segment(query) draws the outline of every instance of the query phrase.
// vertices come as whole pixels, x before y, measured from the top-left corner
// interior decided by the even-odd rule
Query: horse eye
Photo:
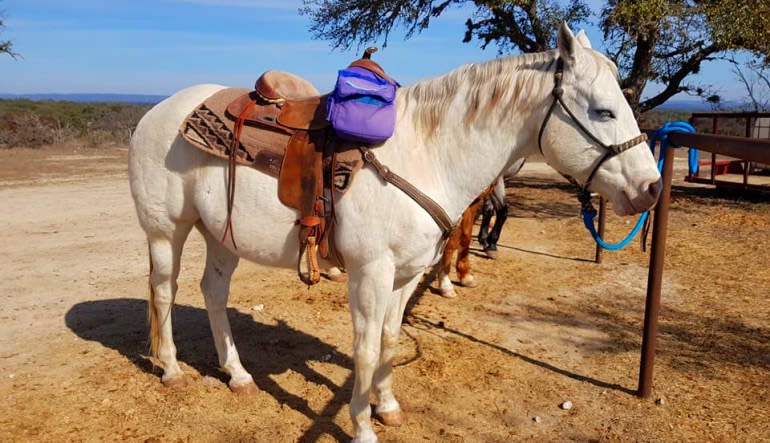
[[[599,109],[595,111],[598,116],[603,120],[607,120],[616,118],[612,111],[605,109]]]

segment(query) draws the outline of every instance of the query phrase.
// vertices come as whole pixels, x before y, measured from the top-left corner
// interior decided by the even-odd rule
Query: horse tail
[[[155,298],[156,296],[152,282],[153,265],[152,255],[148,245],[149,268],[148,283],[149,294],[148,305],[148,319],[150,326],[150,333],[149,337],[151,357],[158,358],[158,351],[160,344],[160,322],[158,313],[155,302]]]

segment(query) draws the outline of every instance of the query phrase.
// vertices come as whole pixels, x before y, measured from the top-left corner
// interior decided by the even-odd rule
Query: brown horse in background
[[[437,269],[436,277],[439,282],[440,295],[446,298],[453,298],[457,295],[449,276],[455,251],[457,251],[456,270],[460,286],[474,287],[478,284],[471,272],[469,257],[473,226],[481,210],[483,218],[479,231],[478,240],[486,255],[492,259],[497,259],[497,249],[496,244],[508,214],[508,209],[505,196],[505,180],[511,178],[517,174],[524,165],[526,159],[521,159],[513,164],[506,173],[481,193],[469,206],[464,212],[458,225],[452,233],[445,247]],[[495,221],[493,228],[489,231],[489,222],[494,215]]]
[[[440,285],[440,295],[447,298],[455,298],[456,294],[449,276],[454,252],[457,251],[456,271],[461,285],[467,287],[475,287],[477,284],[470,270],[469,257],[472,230],[479,211],[485,200],[494,190],[495,184],[493,184],[477,197],[465,211],[458,226],[454,229],[446,245],[441,259],[438,265],[437,279]]]

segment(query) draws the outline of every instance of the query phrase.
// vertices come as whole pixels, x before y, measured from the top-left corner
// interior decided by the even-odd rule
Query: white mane
[[[497,110],[499,119],[509,118],[512,109],[525,114],[531,111],[536,104],[531,98],[540,96],[539,91],[544,93],[552,89],[552,77],[546,75],[558,56],[558,50],[499,58],[484,63],[464,65],[442,76],[420,81],[400,91],[401,109],[411,106],[415,117],[413,121],[416,132],[422,134],[429,139],[433,136],[444,121],[451,103],[462,93],[468,101],[466,114],[463,119],[464,125],[469,126],[480,119],[496,121],[494,114]],[[619,70],[612,62],[599,52],[591,50],[586,53],[593,55],[597,66],[607,65],[617,79]]]
[[[430,138],[443,123],[450,105],[460,94],[465,95],[461,98],[467,101],[467,110],[463,120],[465,125],[471,125],[478,119],[494,119],[494,111],[504,109],[515,109],[519,112],[529,112],[532,101],[527,99],[533,96],[532,92],[551,87],[543,83],[547,76],[542,75],[550,68],[558,55],[556,51],[545,52],[499,58],[484,63],[464,65],[442,76],[421,81],[401,91],[402,106],[412,106],[415,117],[413,121],[416,131]],[[507,118],[510,113],[500,112],[499,118]]]

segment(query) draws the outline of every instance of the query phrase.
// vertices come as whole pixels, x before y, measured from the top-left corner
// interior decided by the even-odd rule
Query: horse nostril
[[[651,197],[655,200],[657,200],[660,194],[661,188],[661,183],[659,179],[658,181],[651,183],[648,188],[648,192]]]

